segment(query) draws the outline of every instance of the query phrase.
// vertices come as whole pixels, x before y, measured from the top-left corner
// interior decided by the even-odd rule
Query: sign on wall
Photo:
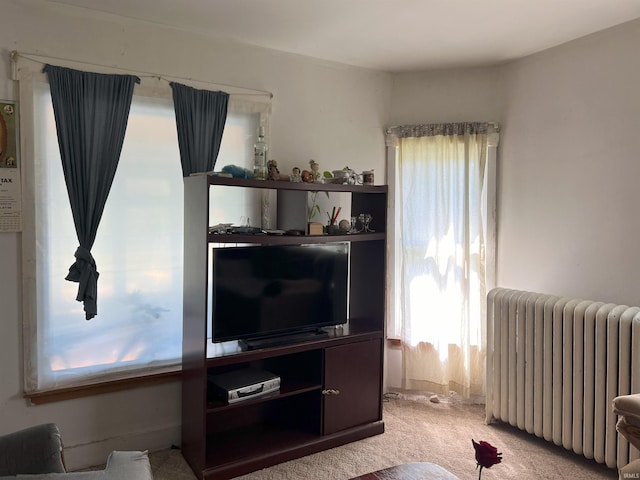
[[[18,232],[22,230],[21,184],[17,142],[17,114],[15,101],[0,101],[0,232]]]

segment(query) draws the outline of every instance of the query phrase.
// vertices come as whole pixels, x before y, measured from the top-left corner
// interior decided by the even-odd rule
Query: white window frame
[[[180,361],[168,362],[159,366],[144,366],[122,371],[78,379],[60,386],[43,388],[39,386],[37,361],[39,332],[37,315],[38,287],[36,279],[36,202],[37,188],[35,167],[34,130],[34,83],[49,83],[45,74],[41,73],[43,61],[18,57],[14,65],[15,79],[19,80],[20,130],[20,163],[22,183],[23,230],[22,234],[23,272],[22,292],[23,318],[24,388],[26,395],[36,397],[48,392],[73,389],[80,390],[88,385],[97,385],[122,380],[129,380],[154,374],[162,376],[169,372],[180,370]],[[271,94],[226,86],[215,86],[211,84],[188,81],[191,87],[212,90],[224,90],[232,95],[229,102],[229,112],[238,113],[259,114],[259,123],[264,127],[269,140],[269,121],[271,110]],[[134,95],[171,99],[172,95],[169,81],[158,76],[148,77],[141,75],[142,83],[135,86]],[[93,66],[88,67],[72,63],[64,66],[81,70],[99,71],[103,73],[123,73],[109,68],[100,69]],[[216,167],[225,164],[219,162]]]

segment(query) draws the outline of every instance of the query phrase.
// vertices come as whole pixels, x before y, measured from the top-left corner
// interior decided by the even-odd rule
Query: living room
[[[634,196],[640,165],[636,160],[640,140],[634,129],[640,119],[640,105],[637,97],[640,69],[636,48],[640,41],[640,20],[633,20],[502,65],[396,73],[361,68],[236,43],[148,23],[46,2],[11,0],[3,3],[0,40],[5,61],[0,62],[0,98],[17,100],[17,87],[12,77],[9,53],[14,50],[44,57],[119,68],[269,91],[273,93],[270,148],[285,172],[297,163],[314,157],[327,171],[347,164],[358,171],[375,168],[377,180],[385,170],[384,129],[390,125],[481,120],[498,122],[502,126],[498,165],[497,285],[640,306],[640,294],[634,282],[639,261],[633,253],[640,230]],[[2,272],[0,346],[2,357],[0,396],[2,433],[54,420],[64,433],[67,464],[74,469],[102,463],[111,449],[159,449],[180,443],[181,393],[179,380],[31,406],[23,398],[22,295],[21,233],[0,234],[0,268]],[[401,385],[392,351],[385,378],[387,390]]]

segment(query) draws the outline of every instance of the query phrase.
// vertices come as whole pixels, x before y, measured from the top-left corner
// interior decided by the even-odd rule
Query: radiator
[[[502,421],[612,468],[621,467],[640,456],[639,452],[616,432],[617,417],[612,413],[612,399],[619,395],[640,392],[640,308],[501,288],[490,290],[487,299],[487,319],[486,422]]]

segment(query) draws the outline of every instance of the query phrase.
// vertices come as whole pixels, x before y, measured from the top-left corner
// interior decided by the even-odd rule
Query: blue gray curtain
[[[118,164],[123,143],[135,84],[141,82],[138,77],[127,75],[102,74],[83,72],[61,67],[46,65],[43,71],[48,75],[56,124],[57,133],[65,180],[79,244],[75,254],[76,260],[70,268],[66,280],[79,283],[76,300],[83,302],[87,321],[97,315],[97,280],[99,275],[91,251],[99,224]]]
[[[172,81],[171,86],[172,90],[183,176],[186,177],[193,173],[213,171],[220,148],[221,141],[226,121],[229,95],[221,91],[198,90]]]

